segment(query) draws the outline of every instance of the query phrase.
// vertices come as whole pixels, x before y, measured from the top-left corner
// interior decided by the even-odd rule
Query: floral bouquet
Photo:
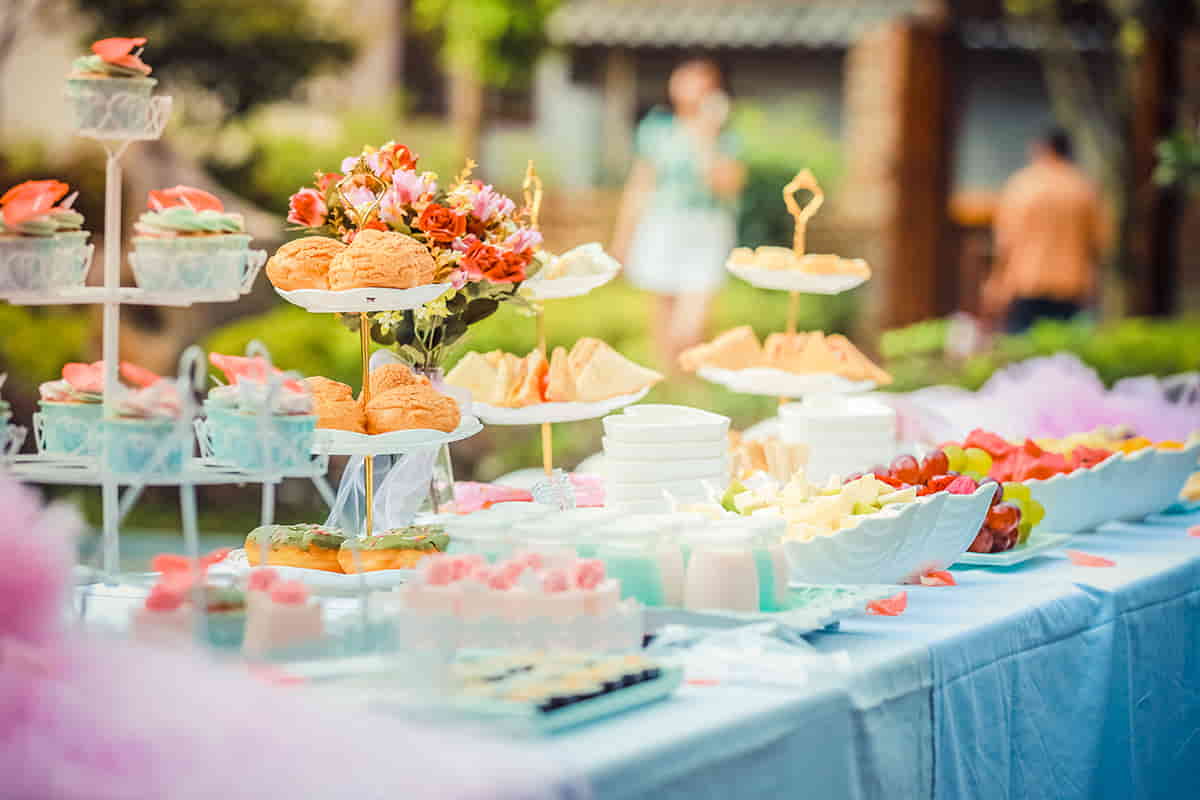
[[[418,370],[437,371],[449,349],[474,324],[494,314],[504,302],[526,303],[518,294],[520,284],[540,270],[545,258],[539,247],[542,236],[525,223],[528,213],[490,185],[469,178],[475,163],[468,161],[466,168],[447,186],[440,186],[436,173],[417,171],[418,157],[403,145],[391,141],[379,148],[365,148],[361,154],[344,158],[340,173],[318,173],[313,187],[303,188],[290,198],[288,220],[311,234],[333,236],[350,243],[359,230],[371,229],[404,233],[428,246],[437,265],[436,282],[450,282],[454,288],[421,308],[399,312],[372,312],[370,334],[377,343],[394,347],[403,359]],[[349,328],[358,330],[359,315],[347,314],[342,317]]]

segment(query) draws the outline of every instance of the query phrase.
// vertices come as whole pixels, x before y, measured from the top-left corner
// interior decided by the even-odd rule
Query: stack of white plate
[[[604,471],[606,506],[630,513],[654,513],[670,509],[670,497],[682,503],[704,501],[712,490],[722,494],[728,484],[730,466],[728,433],[730,421],[727,417],[684,406],[646,404],[627,407],[623,413],[604,417]]]
[[[787,444],[800,443],[807,445],[809,454],[806,473],[809,480],[820,483],[835,475],[841,477],[879,465],[888,465],[896,454],[897,421],[895,410],[871,397],[850,397],[835,395],[806,397],[803,402],[785,404],[780,410],[780,435]]]

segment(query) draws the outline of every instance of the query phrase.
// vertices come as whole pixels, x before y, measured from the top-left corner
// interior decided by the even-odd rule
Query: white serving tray
[[[1072,534],[1054,533],[1039,533],[1036,529],[1024,545],[1019,545],[1007,551],[998,553],[979,553],[967,552],[962,554],[955,563],[976,566],[1009,567],[1058,549],[1072,538]]]
[[[373,435],[334,429],[316,429],[312,450],[313,454],[361,456],[370,456],[399,454],[416,449],[443,445],[469,438],[482,430],[483,426],[479,419],[471,415],[464,415],[456,429],[450,433],[426,429],[403,430]]]
[[[696,372],[700,377],[738,393],[783,397],[801,397],[814,394],[845,394],[866,392],[875,388],[876,384],[872,381],[852,381],[837,375],[826,373],[800,374],[769,367],[757,367],[739,370],[731,370],[712,367],[702,367]]]
[[[394,588],[413,578],[418,571],[414,569],[399,569],[374,571],[357,574],[348,574],[290,566],[264,565],[277,572],[284,579],[301,581],[313,591],[321,594],[350,595],[360,592],[364,587],[369,590],[384,590]],[[234,550],[222,561],[210,566],[210,572],[216,574],[225,573],[241,578],[255,568],[250,565],[245,550],[240,548]]]
[[[401,311],[420,307],[436,299],[452,287],[451,283],[437,283],[405,289],[379,288],[358,288],[339,291],[308,289],[286,291],[276,288],[276,292],[287,301],[314,313],[340,313],[394,311]]]
[[[476,401],[472,401],[472,410],[483,423],[490,425],[531,425],[535,424],[572,422],[598,418],[642,400],[651,389],[648,387],[635,393],[617,396],[603,401],[589,403],[579,402],[549,402],[517,408],[500,407]]]
[[[585,295],[613,280],[620,270],[614,270],[604,273],[574,276],[542,280],[535,278],[523,284],[522,291],[527,292],[529,297],[534,300],[566,299]]]
[[[727,265],[728,270],[733,274],[758,288],[806,293],[812,294],[835,295],[854,288],[866,282],[870,278],[859,275],[845,274],[826,274],[810,273],[798,270],[777,270],[743,266]]]

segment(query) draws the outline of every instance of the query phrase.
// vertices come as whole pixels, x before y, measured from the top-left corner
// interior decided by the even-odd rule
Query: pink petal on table
[[[1067,550],[1066,552],[1072,563],[1078,566],[1093,567],[1110,567],[1115,566],[1115,562],[1109,559],[1097,556],[1076,550]]]
[[[897,616],[901,614],[906,610],[907,604],[907,592],[903,591],[888,598],[874,601],[868,604],[867,609],[868,614],[888,616]]]
[[[921,576],[920,581],[921,585],[926,586],[952,586],[956,585],[956,581],[950,572],[943,570],[935,570],[927,573]]]

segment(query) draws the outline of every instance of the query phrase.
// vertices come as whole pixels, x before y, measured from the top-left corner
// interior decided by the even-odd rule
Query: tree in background
[[[450,117],[458,142],[458,149],[463,156],[478,158],[483,124],[484,87],[509,87],[528,83],[535,63],[546,45],[545,26],[548,16],[559,4],[559,0],[412,0],[412,16],[416,29],[438,35],[441,41],[440,52],[444,67],[450,76]]]

